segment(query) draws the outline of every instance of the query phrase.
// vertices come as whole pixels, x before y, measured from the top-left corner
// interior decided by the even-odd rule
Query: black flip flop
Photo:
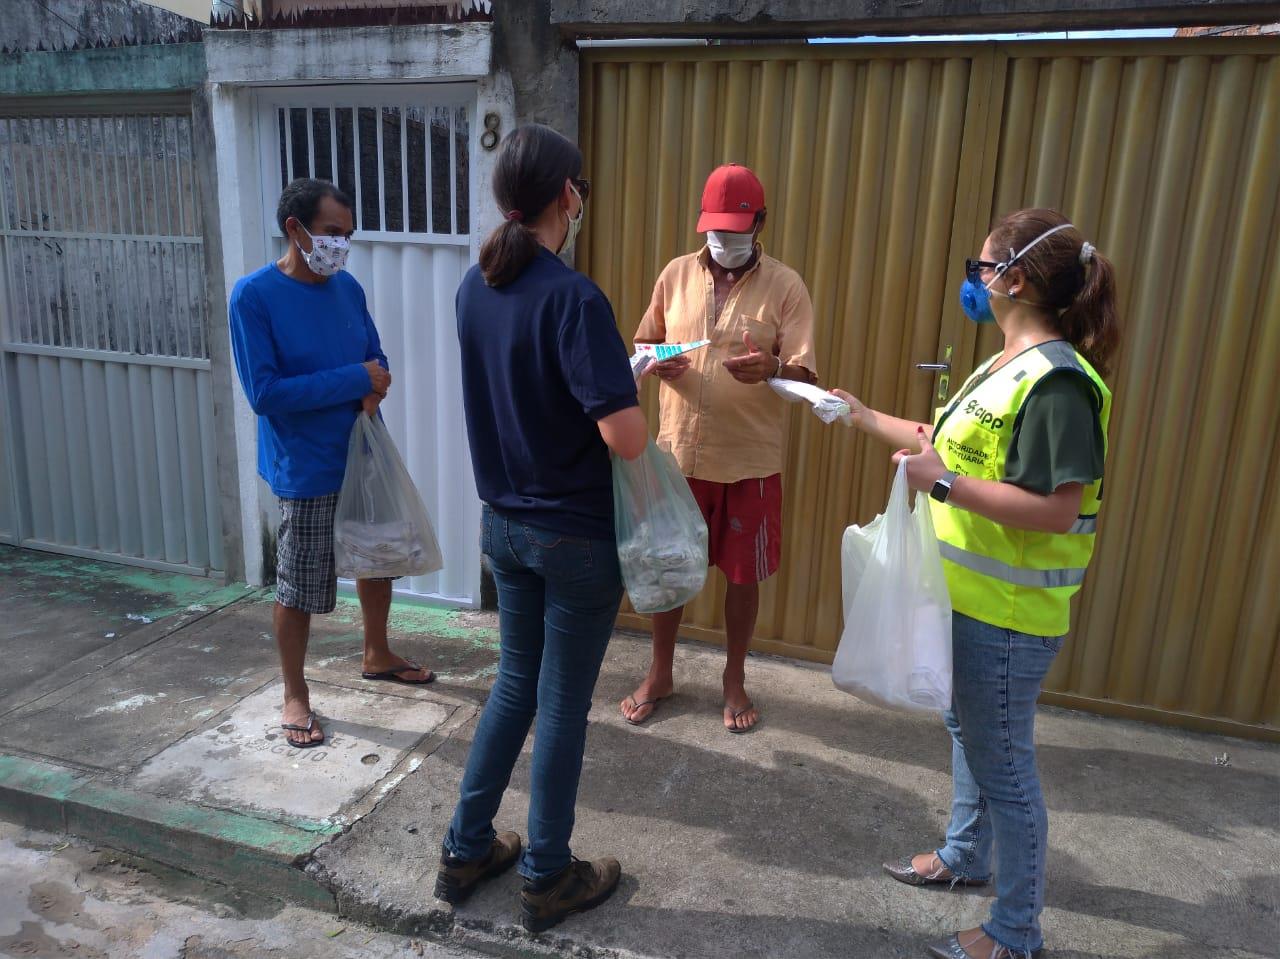
[[[311,711],[308,716],[308,720],[305,726],[289,723],[281,723],[281,728],[287,731],[293,731],[311,733],[315,725],[317,717],[315,711]],[[286,736],[286,743],[293,748],[306,749],[317,747],[323,745],[327,739],[313,740],[309,739],[304,742],[296,742]]]
[[[407,680],[402,678],[397,674],[408,671],[420,670],[423,668],[415,664],[410,663],[407,665],[393,670],[377,672],[362,672],[361,677],[366,680],[391,682],[409,686],[420,686],[429,684],[435,681],[436,675],[433,671],[427,670],[427,678],[420,680]]]

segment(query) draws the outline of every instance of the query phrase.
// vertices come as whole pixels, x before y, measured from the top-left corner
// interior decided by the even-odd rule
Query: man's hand
[[[749,385],[761,383],[779,374],[783,368],[779,358],[772,354],[760,350],[753,341],[749,332],[744,332],[743,340],[748,352],[745,356],[730,358],[724,361],[724,366],[737,381]]]
[[[362,411],[369,416],[372,417],[376,415],[381,402],[384,398],[384,394],[372,393],[368,393],[362,400]]]
[[[370,377],[372,392],[381,396],[385,395],[391,383],[391,374],[376,361],[371,360],[362,363]]]
[[[688,355],[682,354],[668,360],[651,365],[644,375],[653,372],[664,381],[671,382],[681,377],[692,366]]]

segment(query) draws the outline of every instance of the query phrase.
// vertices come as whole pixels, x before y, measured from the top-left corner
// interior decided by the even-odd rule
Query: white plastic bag
[[[822,422],[828,424],[849,416],[851,411],[849,405],[834,394],[815,385],[782,378],[772,378],[767,381],[770,387],[780,396],[789,402],[808,402],[812,407],[814,412]]]
[[[613,456],[613,476],[616,540],[621,571],[633,608],[641,614],[664,612],[686,604],[702,590],[708,570],[708,532],[703,516],[682,473],[671,454],[658,448],[651,438],[645,451],[633,462]]]
[[[905,465],[899,466],[885,512],[863,527],[849,526],[842,540],[842,584],[846,622],[831,670],[835,686],[871,703],[904,710],[939,711],[950,707],[952,683],[952,610],[926,495],[917,493],[914,511],[909,507]]]
[[[335,556],[337,575],[344,578],[383,578],[424,575],[442,569],[443,561],[427,511],[382,419],[359,413],[350,436],[346,467],[335,515]]]

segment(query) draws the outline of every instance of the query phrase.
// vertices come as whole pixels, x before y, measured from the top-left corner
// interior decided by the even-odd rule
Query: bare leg
[[[361,608],[364,637],[363,672],[385,672],[396,671],[400,678],[410,682],[425,681],[430,673],[429,669],[413,668],[406,660],[390,651],[388,643],[388,621],[392,598],[392,582],[388,580],[358,579],[356,588]]]
[[[756,624],[759,602],[759,583],[740,584],[728,583],[725,604],[725,621],[727,648],[726,666],[723,676],[724,704],[724,720],[726,728],[739,731],[749,730],[758,723],[759,715],[745,689],[745,664],[748,650]]]
[[[304,674],[305,656],[309,638],[310,614],[276,603],[273,612],[273,627],[281,662],[284,691],[282,722],[306,726],[310,712],[309,693]],[[293,742],[323,741],[324,733],[317,723],[310,732],[286,730],[288,739]]]
[[[658,700],[670,696],[673,691],[673,663],[676,640],[683,613],[683,606],[667,612],[654,614],[652,618],[652,658],[647,676],[632,694],[622,702],[621,709],[625,718],[634,723],[641,723],[651,715]]]

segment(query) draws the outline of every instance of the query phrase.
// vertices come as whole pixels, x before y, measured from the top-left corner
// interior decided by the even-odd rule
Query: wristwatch
[[[957,478],[958,474],[954,471],[946,471],[935,483],[930,494],[932,498],[939,502],[944,503],[946,502],[951,492],[953,484]]]

